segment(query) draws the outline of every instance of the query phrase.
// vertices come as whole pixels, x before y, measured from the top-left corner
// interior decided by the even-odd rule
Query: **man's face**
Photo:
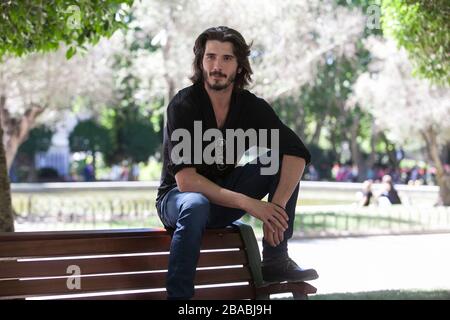
[[[234,82],[238,67],[237,60],[233,52],[233,44],[229,42],[222,42],[215,40],[207,40],[202,63],[203,69],[203,75],[206,83],[209,88],[217,91],[226,89]]]

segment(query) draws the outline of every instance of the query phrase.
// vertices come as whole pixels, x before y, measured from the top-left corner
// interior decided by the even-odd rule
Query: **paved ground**
[[[433,235],[381,236],[355,238],[345,238],[306,240],[298,240],[290,242],[289,247],[290,255],[303,267],[315,267],[321,278],[310,282],[319,289],[317,293],[352,292],[399,289],[419,289],[423,290],[438,289],[450,290],[450,234],[435,234]]]

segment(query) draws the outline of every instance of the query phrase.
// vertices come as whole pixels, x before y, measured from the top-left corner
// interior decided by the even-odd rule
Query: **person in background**
[[[95,181],[94,169],[92,164],[89,160],[84,167],[83,170],[84,181],[85,180],[87,182]]]
[[[360,192],[361,198],[359,204],[361,206],[369,206],[372,198],[373,197],[372,186],[373,181],[369,179],[364,181],[362,191]]]
[[[132,180],[135,181],[139,181],[140,169],[139,164],[137,163],[133,163],[131,172],[132,174]]]
[[[310,164],[308,174],[310,182],[311,181],[317,181],[319,180],[319,176],[318,172],[312,164]]]
[[[397,190],[396,190],[392,181],[392,177],[389,175],[384,175],[382,179],[383,189],[379,197],[383,202],[383,197],[387,199],[388,200],[390,204],[400,204],[402,203],[398,194]]]

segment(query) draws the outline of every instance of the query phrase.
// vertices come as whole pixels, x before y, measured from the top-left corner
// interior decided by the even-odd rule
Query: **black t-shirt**
[[[258,133],[258,129],[279,129],[279,149],[280,155],[292,155],[304,158],[308,166],[311,157],[309,152],[299,137],[289,128],[283,124],[269,104],[264,100],[245,90],[234,90],[231,97],[230,106],[223,128],[218,128],[212,104],[203,83],[198,83],[179,91],[168,105],[167,112],[167,123],[164,129],[163,154],[163,165],[160,184],[156,201],[158,206],[165,194],[176,186],[175,174],[185,167],[195,167],[197,172],[214,182],[218,179],[229,174],[235,167],[240,158],[241,154],[234,153],[234,164],[228,164],[225,160],[223,164],[207,164],[202,160],[200,164],[194,163],[194,137],[202,139],[203,133],[209,129],[219,129],[223,134],[223,138],[226,138],[226,129],[241,129],[245,131],[249,129],[255,129]],[[184,129],[191,135],[191,163],[174,163],[170,156],[174,147],[184,139],[179,137],[179,141],[171,141],[172,133],[177,129]],[[201,135],[195,135],[194,128],[194,121],[201,121]],[[199,144],[203,150],[212,141],[201,141],[197,146],[197,152]],[[270,149],[271,136],[269,132],[267,140],[267,148]],[[246,150],[252,146],[246,141]],[[224,160],[227,155],[224,151]]]

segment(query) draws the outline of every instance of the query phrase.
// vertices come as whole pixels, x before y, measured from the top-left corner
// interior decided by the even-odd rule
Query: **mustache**
[[[217,72],[210,72],[209,75],[212,76],[226,77],[226,75],[220,72],[216,71]]]

